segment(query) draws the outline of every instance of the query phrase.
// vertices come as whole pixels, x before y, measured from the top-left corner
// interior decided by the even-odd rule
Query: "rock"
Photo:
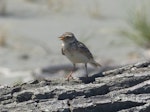
[[[22,102],[26,101],[31,100],[33,93],[34,92],[30,92],[24,91],[20,93],[20,91],[18,94],[14,95],[14,96],[16,100],[16,102]]]
[[[149,69],[150,62],[142,62],[131,65],[126,66],[112,70],[103,72],[104,73],[95,74],[87,79],[81,77],[80,80],[70,80],[69,82],[62,79],[42,80],[35,80],[25,83],[19,85],[15,85],[11,87],[5,86],[0,86],[0,112],[28,112],[32,111],[39,112],[79,112],[150,112],[150,67]]]

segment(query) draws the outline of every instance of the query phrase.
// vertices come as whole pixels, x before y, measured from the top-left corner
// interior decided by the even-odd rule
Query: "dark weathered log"
[[[73,80],[69,82],[62,80],[47,80],[39,81],[37,80],[22,84],[11,87],[1,86],[0,89],[0,112],[28,112],[32,111],[39,112],[43,111],[44,112],[52,112],[50,111],[57,112],[55,111],[64,112],[150,112],[150,66],[149,68],[150,62],[143,62],[132,65],[129,65],[109,71],[104,72],[100,77],[94,77],[94,80],[87,79],[81,78],[82,81],[77,81]],[[86,79],[89,82],[84,83]]]

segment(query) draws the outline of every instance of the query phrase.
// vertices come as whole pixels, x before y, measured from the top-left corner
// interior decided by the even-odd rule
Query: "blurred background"
[[[148,60],[150,56],[150,15],[149,10],[150,0],[112,0],[114,1],[106,0],[39,0],[0,0],[0,85],[8,85],[20,83],[43,77],[48,78],[56,77],[63,78],[67,72],[66,68],[70,70],[72,66],[71,62],[65,57],[61,53],[61,41],[57,38],[65,32],[73,32],[78,39],[82,42],[85,43],[93,54],[96,60],[104,66],[102,67],[119,66],[129,64],[144,60]],[[81,74],[85,71],[83,70],[75,74]],[[94,69],[90,66],[89,66],[90,70]],[[81,67],[83,69],[82,64]]]

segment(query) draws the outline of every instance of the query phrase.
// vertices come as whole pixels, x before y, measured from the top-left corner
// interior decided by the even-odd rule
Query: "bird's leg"
[[[88,77],[88,72],[87,67],[87,63],[85,63],[85,67],[86,73],[86,77]]]
[[[71,77],[73,79],[72,75],[76,68],[76,66],[77,65],[73,64],[73,68],[71,72],[67,75],[66,80],[67,78],[68,82]]]

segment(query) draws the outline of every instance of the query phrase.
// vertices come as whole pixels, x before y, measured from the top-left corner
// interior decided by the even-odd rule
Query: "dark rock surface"
[[[2,86],[0,88],[0,111],[3,112],[61,112],[150,112],[150,61],[138,63],[126,66],[112,70],[97,74],[96,73],[96,77],[90,77],[87,79],[81,78],[81,80],[73,80],[69,81],[61,80],[44,80],[40,81],[36,80],[26,83],[10,87]]]

